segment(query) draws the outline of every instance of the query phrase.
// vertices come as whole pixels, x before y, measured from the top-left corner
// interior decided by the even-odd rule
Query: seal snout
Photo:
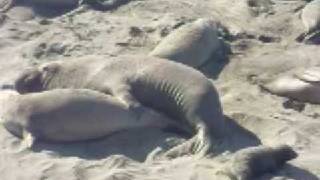
[[[293,149],[291,149],[293,148],[287,145],[281,145],[275,148],[274,149],[275,155],[276,153],[276,158],[275,158],[279,163],[283,163],[283,164],[288,161],[294,159],[298,157],[297,151],[296,153]]]
[[[29,92],[37,92],[41,90],[41,72],[36,68],[28,68],[21,73],[16,80],[13,86],[19,93],[23,94]]]

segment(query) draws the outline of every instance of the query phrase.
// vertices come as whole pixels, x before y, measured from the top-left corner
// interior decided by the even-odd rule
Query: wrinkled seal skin
[[[133,113],[127,109],[127,107],[117,99],[111,96],[91,90],[81,89],[57,89],[48,91],[20,95],[19,93],[0,91],[0,102],[1,108],[0,113],[1,121],[6,129],[13,134],[26,140],[28,145],[32,146],[34,140],[41,140],[53,142],[66,142],[88,140],[103,137],[122,130],[145,127],[153,127],[164,128],[170,125],[170,121],[166,116],[155,113],[143,114],[140,119],[135,119]]]
[[[218,31],[216,25],[214,21],[209,19],[200,19],[188,24],[184,25],[177,29],[172,32],[159,43],[149,55],[168,59],[188,65],[197,68],[204,64],[210,57],[214,52],[221,48],[221,42],[218,38]]]
[[[224,136],[225,130],[225,123],[218,94],[210,81],[200,72],[188,66],[159,58],[146,56],[123,56],[106,59],[103,57],[92,56],[83,58],[52,62],[44,65],[40,67],[27,70],[18,78],[15,84],[17,90],[21,93],[33,92],[58,88],[87,88],[110,94],[120,99],[128,105],[128,107],[139,114],[147,109],[144,106],[152,108],[169,116],[174,119],[179,120],[179,125],[190,127],[192,134],[196,134],[193,139],[187,142],[185,146],[183,145],[176,151],[172,151],[172,154],[178,153],[180,150],[190,146],[191,141],[193,151],[201,149],[202,152],[209,150],[216,140],[220,139]]]
[[[231,179],[238,180],[251,180],[260,176],[266,173],[270,173],[275,171],[281,168],[286,162],[295,158],[299,155],[290,147],[286,145],[278,145],[280,146],[272,147],[261,146],[255,147],[250,147],[236,152],[229,165],[227,169],[226,173]]]
[[[16,0],[0,0],[0,13],[2,13],[8,11],[16,2]]]

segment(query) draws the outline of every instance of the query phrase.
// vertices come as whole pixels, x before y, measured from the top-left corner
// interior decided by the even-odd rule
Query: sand
[[[265,175],[258,179],[278,179],[313,180],[320,178],[320,124],[319,105],[295,102],[283,97],[273,95],[261,89],[260,85],[269,81],[283,74],[320,64],[320,52],[319,45],[299,43],[295,40],[305,30],[298,14],[307,2],[302,0],[209,0],[205,1],[193,0],[150,0],[146,1],[132,0],[131,2],[111,11],[102,12],[83,8],[69,12],[38,9],[31,10],[25,7],[16,7],[4,14],[0,14],[0,85],[10,83],[23,68],[67,57],[78,57],[91,54],[114,56],[121,54],[148,54],[162,38],[181,25],[202,17],[211,18],[220,23],[228,32],[224,34],[225,42],[229,44],[233,53],[222,59],[213,58],[201,69],[215,84],[219,92],[225,114],[228,118],[229,126],[234,129],[226,143],[218,147],[216,157],[204,158],[193,156],[182,157],[169,161],[153,161],[151,157],[153,151],[160,148],[165,149],[185,140],[185,138],[177,134],[154,129],[132,130],[94,141],[69,144],[54,144],[38,143],[33,150],[24,148],[20,140],[9,133],[0,126],[0,172],[2,180],[35,180],[46,179],[55,180],[59,179],[80,180],[90,179],[95,180],[137,179],[141,180],[180,179],[190,180],[229,179],[217,173],[232,153],[249,146],[264,145],[273,145],[285,143],[293,147],[300,156],[274,173]]]

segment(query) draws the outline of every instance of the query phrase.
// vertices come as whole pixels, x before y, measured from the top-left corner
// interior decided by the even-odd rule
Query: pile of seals
[[[217,30],[212,20],[206,19],[201,19],[187,26],[180,28],[160,44],[150,55],[122,56],[111,57],[97,56],[89,56],[46,63],[24,70],[14,83],[15,91],[2,92],[0,102],[1,107],[0,118],[6,129],[13,134],[24,139],[26,145],[31,148],[37,140],[60,142],[68,142],[94,139],[131,128],[146,127],[152,127],[163,128],[172,126],[183,130],[191,136],[189,140],[162,153],[164,158],[173,158],[187,154],[208,155],[213,152],[216,145],[225,140],[228,135],[228,127],[224,117],[218,93],[211,81],[196,68],[210,58],[210,54],[214,53],[219,47],[219,40],[217,36]],[[276,170],[289,160],[294,159],[298,155],[288,146],[281,146],[273,148],[268,147],[252,148],[238,152],[227,171],[228,176],[240,179],[249,179],[270,171]],[[167,48],[166,43],[170,44],[173,49]],[[191,52],[193,54],[192,58],[188,57]],[[202,47],[208,47],[205,51]],[[174,41],[175,37],[179,40]]]

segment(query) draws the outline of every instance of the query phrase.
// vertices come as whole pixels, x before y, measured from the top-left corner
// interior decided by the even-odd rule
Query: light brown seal
[[[320,68],[318,67],[313,67],[311,68],[305,69],[305,70],[301,72],[297,72],[293,74],[284,75],[277,78],[269,83],[262,85],[262,89],[263,88],[272,93],[281,96],[289,97],[290,98],[301,101],[319,104],[320,102]]]
[[[197,68],[205,63],[209,59],[212,54],[222,47],[221,42],[218,38],[218,32],[216,24],[213,20],[207,19],[199,19],[193,22],[182,26],[172,32],[161,41],[154,49],[149,55],[168,59],[188,65]]]
[[[128,110],[126,106],[115,98],[95,91],[82,89],[57,89],[36,93],[32,93],[21,95],[14,91],[0,91],[0,115],[1,121],[6,129],[13,134],[24,139],[27,145],[31,147],[35,140],[42,140],[52,142],[66,142],[88,140],[103,137],[122,130],[145,127],[152,127],[163,128],[169,126],[173,122],[166,117],[155,112],[148,112],[142,115],[140,119],[135,119],[134,113]]]

